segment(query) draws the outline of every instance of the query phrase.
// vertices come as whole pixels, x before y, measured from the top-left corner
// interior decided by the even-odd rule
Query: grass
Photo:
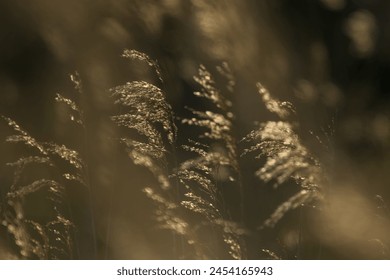
[[[144,81],[130,81],[106,91],[113,108],[110,116],[106,116],[110,127],[116,131],[116,137],[108,139],[103,149],[114,151],[119,142],[122,151],[137,168],[129,167],[129,172],[141,170],[149,177],[149,184],[137,186],[137,179],[122,182],[150,199],[156,226],[164,234],[161,240],[168,243],[172,250],[168,257],[180,259],[258,259],[303,258],[303,251],[310,251],[309,256],[319,255],[323,242],[312,234],[310,220],[322,216],[310,209],[326,207],[330,176],[321,162],[304,143],[298,132],[297,113],[292,103],[278,100],[261,84],[257,83],[258,98],[264,103],[263,109],[274,115],[274,120],[261,120],[245,135],[238,135],[235,97],[235,75],[226,62],[211,71],[201,64],[194,79],[199,88],[193,95],[201,101],[201,108],[187,108],[187,116],[177,116],[164,91],[164,75],[157,62],[144,53],[126,49],[122,56],[130,61],[139,60],[153,69],[157,85]],[[110,230],[113,215],[100,216],[104,212],[112,213],[114,205],[106,203],[100,210],[96,197],[99,174],[89,167],[93,163],[87,152],[93,138],[88,136],[88,121],[81,103],[57,93],[55,101],[66,109],[68,119],[82,136],[73,140],[78,148],[70,148],[65,145],[36,139],[10,118],[2,117],[12,133],[5,140],[6,144],[23,146],[22,151],[15,161],[6,165],[13,170],[10,185],[2,192],[1,223],[8,236],[8,243],[14,258],[29,259],[106,258],[111,247]],[[71,76],[78,97],[84,94],[81,78],[76,74]],[[259,195],[259,188],[268,189],[267,196]],[[257,166],[253,172],[247,170],[248,164]],[[101,226],[103,219],[108,219],[106,228]],[[194,131],[188,139],[185,130]],[[138,202],[128,197],[130,205]]]

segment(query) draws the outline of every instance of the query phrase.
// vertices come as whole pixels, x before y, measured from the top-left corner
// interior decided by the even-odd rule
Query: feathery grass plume
[[[55,100],[60,103],[64,103],[66,105],[70,108],[72,112],[70,115],[71,122],[72,121],[73,121],[81,125],[83,125],[83,117],[82,112],[78,107],[75,102],[68,98],[66,98],[60,94],[57,93]]]
[[[50,154],[50,155],[55,156],[60,158],[72,167],[72,173],[67,172],[62,174],[63,178],[71,181],[75,181],[85,187],[89,187],[87,177],[87,165],[84,161],[80,155],[78,151],[69,148],[64,145],[59,144],[50,142],[44,142],[45,147]],[[77,102],[58,93],[57,92],[55,100],[58,104],[63,104],[68,111],[68,115],[70,120],[80,126],[84,131],[85,127],[84,112],[80,107]],[[79,73],[76,71],[75,73],[70,75],[70,79],[73,83],[74,89],[80,97],[83,93],[83,88],[81,79]]]
[[[238,173],[236,138],[233,135],[233,124],[234,116],[232,112],[232,102],[217,89],[211,73],[202,65],[201,65],[198,72],[198,76],[194,76],[194,80],[201,86],[201,91],[195,92],[194,95],[209,100],[216,108],[216,110],[220,112],[205,111],[205,112],[192,109],[188,109],[193,113],[194,117],[181,119],[183,124],[193,125],[207,130],[199,137],[220,142],[223,149],[226,149],[226,156],[232,168]],[[232,73],[225,62],[224,67],[217,68],[226,75],[231,79]],[[231,90],[233,90],[234,80],[230,80],[229,82]]]
[[[110,93],[116,104],[125,108],[126,113],[118,115],[112,116],[112,120],[119,126],[126,127],[135,132],[139,135],[133,138],[125,137],[119,140],[126,146],[129,156],[136,165],[144,166],[151,171],[158,180],[164,190],[170,187],[168,175],[166,154],[167,154],[166,144],[173,145],[176,137],[176,128],[173,120],[172,109],[165,99],[164,94],[160,88],[144,81],[134,81],[109,89]],[[123,56],[127,58],[144,60],[155,69],[159,79],[162,81],[161,74],[157,64],[145,54],[132,50],[125,50]]]
[[[193,251],[194,255],[190,252],[186,252],[188,255],[197,259],[211,259],[206,244],[202,243],[198,235],[198,226],[194,226],[190,221],[187,221],[187,217],[183,213],[182,205],[178,203],[172,198],[168,198],[166,191],[160,192],[163,190],[156,190],[153,188],[148,187],[143,190],[147,196],[149,198],[156,203],[157,207],[156,213],[156,219],[162,229],[166,229],[181,237]]]
[[[295,113],[295,109],[292,103],[285,101],[282,102],[272,97],[268,90],[260,83],[257,83],[256,85],[263,102],[265,105],[268,111],[269,111],[276,114],[279,118],[284,119],[288,118],[290,116]]]
[[[88,177],[87,165],[82,158],[78,151],[69,148],[64,145],[60,145],[56,143],[45,143],[45,146],[51,155],[57,156],[68,163],[73,168],[71,173],[65,172],[61,175],[67,180],[72,181],[79,183],[81,186],[89,188]],[[57,93],[55,99],[58,104],[64,105],[68,112],[67,111],[70,121],[80,126],[80,127],[85,133],[85,122],[84,113],[82,109],[76,101]],[[72,81],[74,89],[77,92],[79,99],[83,93],[83,87],[81,78],[77,70],[75,73],[70,75],[70,80]]]
[[[60,211],[64,197],[64,187],[59,181],[46,178],[33,179],[32,183],[22,184],[22,177],[28,168],[34,165],[39,165],[46,169],[51,169],[56,167],[52,157],[55,153],[62,153],[57,151],[55,152],[47,148],[49,143],[39,142],[25,131],[14,121],[8,118],[4,117],[3,118],[16,134],[7,137],[6,141],[12,143],[21,143],[35,149],[35,155],[20,157],[16,162],[6,164],[14,169],[13,182],[6,196],[6,202],[2,210],[2,225],[5,226],[19,248],[19,253],[21,258],[37,258],[41,259],[64,258],[70,258],[72,255],[72,241],[71,237],[72,223],[61,214]],[[55,208],[52,214],[52,220],[44,224],[30,219],[28,214],[26,214],[24,206],[29,199],[31,195],[42,191],[52,203]],[[60,228],[64,229],[61,231],[57,230]]]
[[[244,151],[243,155],[251,152],[259,154],[255,158],[265,157],[267,162],[255,173],[263,182],[275,181],[274,187],[279,186],[292,177],[301,188],[299,192],[280,205],[269,218],[265,221],[261,227],[265,226],[272,227],[289,211],[318,199],[322,199],[322,185],[324,178],[322,167],[319,162],[302,143],[298,135],[294,130],[294,124],[287,118],[296,112],[290,102],[281,102],[273,98],[269,92],[259,82],[257,85],[259,93],[267,109],[279,117],[282,121],[269,121],[260,124],[258,128],[250,132],[243,140],[254,143]]]
[[[19,248],[20,257],[25,258],[53,259],[64,258],[73,258],[73,237],[74,225],[66,216],[66,181],[70,180],[77,181],[81,186],[86,186],[85,173],[86,165],[77,151],[71,149],[65,146],[50,142],[41,142],[37,140],[19,126],[16,122],[9,118],[2,117],[14,132],[14,134],[6,138],[6,142],[13,143],[20,143],[31,148],[30,155],[24,155],[12,163],[6,164],[14,169],[13,181],[6,196],[6,205],[2,208],[3,214],[2,224],[7,227],[9,233],[13,236],[15,243]],[[33,194],[42,193],[50,202],[52,209],[51,213],[47,213],[46,221],[35,221],[29,218],[32,213],[26,213],[25,206]],[[57,93],[55,101],[64,104],[69,110],[70,120],[84,127],[83,112],[74,101]],[[43,170],[48,178],[31,178],[30,169],[38,167]],[[81,82],[77,73],[71,77],[77,91],[81,93]],[[26,184],[24,177],[28,178],[33,181]],[[70,168],[63,170],[63,162]],[[62,161],[59,168],[58,160]],[[62,176],[52,175],[58,173]]]
[[[207,146],[191,140],[183,149],[197,153],[197,158],[181,163],[172,174],[168,166],[168,152],[174,152],[176,133],[172,108],[166,101],[161,89],[149,83],[142,81],[133,81],[109,90],[116,104],[125,109],[125,113],[113,116],[112,120],[119,126],[129,128],[135,134],[131,137],[123,137],[119,140],[126,146],[129,156],[135,164],[143,166],[152,172],[160,184],[160,188],[145,188],[143,192],[158,205],[157,219],[161,226],[184,238],[193,249],[197,258],[210,258],[207,252],[207,243],[199,235],[198,229],[200,225],[192,222],[183,212],[183,207],[203,217],[201,224],[207,223],[215,228],[219,228],[222,238],[230,249],[231,255],[237,258],[242,258],[242,254],[235,229],[233,222],[227,222],[227,216],[218,209],[223,208],[218,189],[215,181],[218,176],[219,168],[233,169],[236,174],[238,170],[235,141],[230,132],[232,125],[233,116],[229,109],[233,105],[216,88],[210,73],[202,65],[195,80],[201,85],[202,90],[194,95],[206,98],[212,102],[220,112],[216,113],[209,111],[204,112],[193,110],[194,118],[182,120],[182,123],[203,127],[208,130],[201,136],[220,143],[222,151],[211,151]],[[146,61],[156,72],[161,82],[161,73],[156,62],[144,54],[136,51],[126,50],[123,55],[128,58]],[[177,197],[171,187],[174,183],[186,186],[184,198]],[[226,75],[230,74],[227,64],[219,70]],[[230,88],[235,84],[231,81]]]
[[[193,94],[209,101],[215,107],[215,111],[200,111],[189,109],[195,117],[182,119],[182,123],[198,127],[206,131],[198,137],[208,139],[207,141],[215,144],[217,148],[213,148],[208,144],[190,140],[188,145],[184,145],[182,149],[196,154],[195,157],[181,163],[174,175],[186,188],[185,197],[180,204],[193,213],[200,215],[204,221],[208,221],[209,230],[218,232],[227,246],[230,256],[235,259],[245,258],[245,253],[243,252],[241,236],[246,232],[230,219],[223,197],[223,183],[227,181],[236,181],[239,176],[239,167],[237,159],[237,153],[236,140],[233,134],[233,122],[232,103],[217,87],[212,75],[202,64],[197,75],[194,79],[201,87],[200,91]],[[233,76],[226,63],[217,69],[229,81],[227,87],[229,91],[233,91],[234,83]]]
[[[82,109],[78,106],[77,102],[58,93],[57,92],[55,99],[56,102],[60,104],[64,104],[67,108],[69,112],[68,113],[69,116],[71,121],[76,123],[84,127],[84,114]],[[82,83],[79,73],[76,71],[75,73],[70,75],[70,78],[73,84],[75,90],[80,96],[83,92]]]
[[[146,54],[132,49],[133,50],[126,49],[121,56],[133,60],[137,59],[138,60],[145,61],[148,65],[152,67],[156,73],[161,83],[163,83],[163,81],[161,71],[159,66],[157,62],[152,59]]]
[[[117,126],[128,128],[130,132],[128,136],[119,139],[122,144],[126,147],[128,155],[134,164],[147,168],[154,176],[159,184],[159,188],[148,187],[143,190],[147,196],[156,203],[157,207],[156,215],[157,221],[162,228],[170,230],[176,236],[180,236],[186,239],[188,244],[192,244],[194,239],[187,222],[182,219],[179,212],[179,205],[175,200],[174,193],[178,191],[173,189],[169,176],[170,172],[169,167],[169,153],[174,153],[176,137],[176,127],[174,121],[173,110],[166,100],[163,91],[158,87],[152,84],[142,81],[132,81],[122,85],[109,89],[110,94],[114,101],[125,113],[110,117]],[[145,62],[154,69],[161,83],[163,82],[160,70],[158,64],[145,54],[134,50],[125,50],[122,56],[131,59],[137,59]],[[204,254],[200,252],[200,248],[194,251],[201,258]]]

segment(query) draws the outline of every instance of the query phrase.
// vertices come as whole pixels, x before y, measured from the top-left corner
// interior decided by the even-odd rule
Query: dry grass
[[[301,219],[296,219],[293,213],[311,213],[309,209],[316,207],[321,210],[314,215],[319,219],[324,216],[329,221],[333,210],[327,210],[329,181],[326,168],[304,143],[297,131],[296,110],[290,102],[283,102],[273,97],[263,85],[257,84],[258,94],[266,110],[275,115],[276,120],[259,122],[245,137],[237,136],[237,118],[234,100],[236,80],[227,63],[222,63],[213,73],[201,64],[194,79],[200,89],[193,94],[208,109],[190,108],[186,117],[177,116],[167,99],[167,94],[164,90],[164,75],[157,62],[145,54],[134,50],[125,50],[122,57],[143,62],[154,70],[159,86],[145,81],[131,81],[107,90],[115,112],[110,117],[112,129],[117,128],[117,137],[108,142],[115,146],[114,142],[119,142],[131,161],[153,177],[149,186],[136,186],[151,200],[159,230],[167,230],[173,238],[174,258],[220,259],[279,258],[284,249],[294,252],[285,254],[287,258],[300,258],[299,251],[304,249],[306,239],[302,237],[309,226]],[[93,237],[91,242],[92,258],[100,258],[109,247],[108,233],[95,225],[100,219],[95,213],[100,211],[93,202],[95,189],[92,183],[99,176],[89,171],[90,159],[83,159],[84,150],[91,138],[78,139],[80,152],[61,144],[37,140],[11,119],[2,117],[14,133],[6,138],[6,142],[27,147],[16,161],[7,165],[13,169],[12,183],[7,189],[1,204],[1,221],[8,234],[15,258],[34,259],[80,258],[78,232],[87,227]],[[55,101],[66,108],[70,120],[84,136],[88,126],[82,104],[57,93]],[[75,187],[85,189],[85,207],[90,214],[87,221],[73,221],[76,215],[69,193]],[[280,200],[277,190],[267,192],[270,197],[258,197],[256,188],[252,186],[256,182],[263,188],[281,188],[285,185],[290,188],[289,195]],[[252,213],[253,209],[272,200],[279,202],[270,213]],[[43,218],[31,212],[30,201],[44,203],[46,212]],[[299,239],[294,241],[294,233],[282,233],[286,229],[278,226],[281,221],[294,223],[293,231],[299,234]],[[79,75],[71,75],[75,90],[79,95],[83,95],[83,87]],[[251,175],[245,169],[245,162],[255,162],[258,167]],[[197,136],[184,140],[182,131],[187,129],[195,131]],[[379,239],[374,238],[383,250],[388,247]],[[267,244],[262,240],[271,236],[277,236]],[[321,237],[318,242],[330,243],[328,239]],[[275,250],[275,243],[286,243]],[[113,205],[104,210],[112,211]],[[284,241],[277,240],[283,234]]]

